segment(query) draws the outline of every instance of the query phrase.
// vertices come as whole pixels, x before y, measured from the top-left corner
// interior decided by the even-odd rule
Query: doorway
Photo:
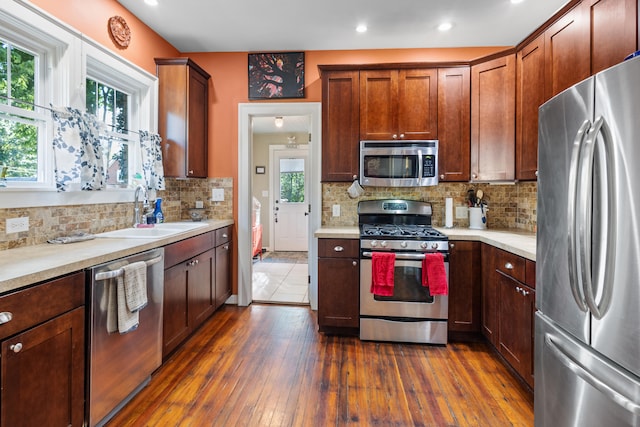
[[[307,116],[309,121],[308,173],[309,177],[308,194],[308,204],[311,208],[308,214],[308,277],[307,275],[309,302],[312,309],[317,310],[317,240],[313,236],[313,231],[320,227],[321,219],[321,187],[320,183],[321,147],[321,105],[318,101],[311,103],[277,103],[239,104],[238,111],[239,132],[238,157],[238,275],[238,304],[242,306],[249,305],[253,300],[252,280],[253,272],[252,241],[252,209],[253,203],[252,174],[256,172],[252,165],[253,153],[253,119],[266,117]],[[273,211],[268,208],[270,215]]]
[[[305,141],[309,139],[309,117],[285,116],[282,120],[293,124],[268,132],[272,126],[273,118],[253,118],[253,168],[263,173],[255,173],[252,178],[254,207],[253,226],[256,232],[252,238],[252,245],[262,242],[261,250],[253,249],[252,294],[254,301],[264,303],[309,305],[308,247],[309,243],[309,180],[308,144],[296,144],[297,140]],[[281,144],[284,139],[287,143]]]

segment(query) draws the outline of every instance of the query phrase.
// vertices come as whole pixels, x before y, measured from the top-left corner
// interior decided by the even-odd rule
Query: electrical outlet
[[[341,207],[339,204],[336,204],[332,205],[332,216],[335,217],[340,217],[341,213]]]
[[[204,206],[204,202],[199,200],[195,202],[195,208],[198,209],[202,209]]]
[[[468,207],[464,206],[457,206],[455,216],[456,214],[456,219],[464,219],[468,217]]]
[[[10,218],[6,219],[6,234],[21,232],[29,230],[29,217],[22,217],[18,218]]]
[[[220,188],[213,188],[212,191],[212,201],[224,201],[224,189]]]

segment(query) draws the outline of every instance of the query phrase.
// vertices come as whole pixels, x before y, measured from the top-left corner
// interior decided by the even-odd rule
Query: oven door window
[[[364,172],[364,176],[371,178],[382,178],[403,179],[417,178],[419,174],[419,164],[417,155],[410,155],[365,155],[363,164]]]
[[[429,287],[422,287],[422,272],[421,263],[397,261],[394,270],[394,296],[382,296],[374,295],[374,300],[379,301],[417,302],[420,303],[433,303],[434,299],[429,292]]]

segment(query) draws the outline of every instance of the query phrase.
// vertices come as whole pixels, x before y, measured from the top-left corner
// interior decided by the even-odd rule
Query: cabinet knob
[[[405,135],[404,134],[400,134],[400,138],[403,139],[404,139]]]
[[[11,321],[13,316],[11,312],[0,312],[0,324],[9,323],[7,322]]]
[[[224,245],[223,248],[224,250],[228,250],[229,249],[229,245]]]
[[[397,134],[393,134],[392,138],[394,139],[394,140],[398,138],[398,135]]]
[[[15,353],[19,353],[22,349],[23,348],[23,344],[22,343],[19,343],[12,345],[8,348]]]
[[[343,252],[344,250],[345,249],[341,246],[336,246],[335,248],[334,246],[334,251],[337,252]]]
[[[505,269],[510,270],[512,270],[514,268],[513,264],[512,264],[509,262],[508,261],[505,265]]]
[[[225,233],[223,233],[222,237],[224,238],[228,238],[228,235]]]
[[[535,171],[535,176],[538,177],[538,170]]]
[[[355,266],[357,266],[357,262],[356,261],[352,261],[352,265]]]
[[[453,243],[449,243],[449,248],[451,249],[455,248],[455,244]]]
[[[188,173],[189,175],[193,175],[194,173],[194,171],[193,170],[189,170]]]
[[[443,174],[441,174],[440,177],[441,180],[444,180],[445,179],[445,175]]]
[[[475,173],[472,174],[472,179],[477,179],[477,174]]]
[[[527,296],[530,292],[528,291],[523,288],[521,288],[521,293],[523,296]]]
[[[352,179],[353,177],[353,180],[355,180],[357,179],[357,175],[353,175]]]

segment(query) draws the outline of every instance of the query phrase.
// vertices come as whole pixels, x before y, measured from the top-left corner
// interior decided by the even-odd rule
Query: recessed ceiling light
[[[441,23],[438,27],[438,30],[441,31],[447,31],[451,29],[453,25],[449,22],[443,22],[445,23]]]
[[[283,117],[279,116],[277,117],[275,117],[274,123],[276,127],[280,128],[283,127]]]
[[[363,24],[361,24],[356,27],[356,31],[360,33],[363,33],[367,31],[367,26]]]
[[[152,6],[156,6],[158,5],[158,1],[156,0],[144,0],[145,4]]]

